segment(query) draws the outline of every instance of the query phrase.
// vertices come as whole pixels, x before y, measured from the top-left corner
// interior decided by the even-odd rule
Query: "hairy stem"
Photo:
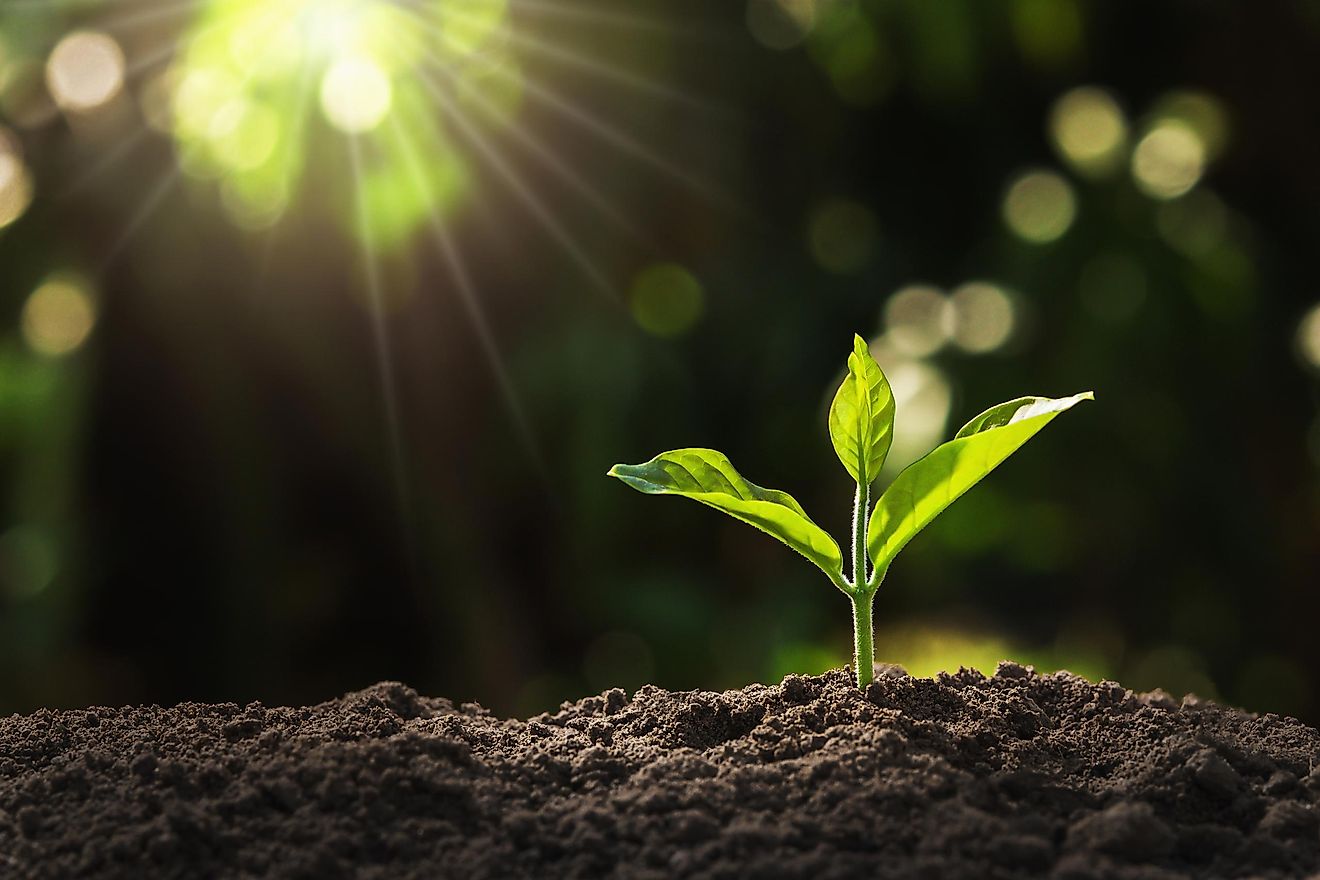
[[[864,688],[872,681],[874,662],[872,607],[874,593],[867,570],[866,536],[869,516],[869,486],[859,483],[855,497],[853,521],[853,590],[851,594],[854,624],[854,667],[859,688]]]
[[[854,629],[854,668],[859,689],[864,689],[872,681],[874,672],[874,656],[872,610],[874,593],[864,588],[852,597]]]
[[[858,591],[864,591],[868,583],[866,542],[867,520],[869,516],[869,487],[859,483],[855,497],[852,525],[853,533],[853,587]]]

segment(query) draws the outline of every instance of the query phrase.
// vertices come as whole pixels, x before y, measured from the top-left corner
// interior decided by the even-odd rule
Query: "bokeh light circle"
[[[1320,305],[1316,305],[1309,310],[1299,323],[1297,335],[1297,344],[1299,352],[1308,365],[1320,371]]]
[[[123,53],[116,41],[108,35],[87,31],[77,31],[63,38],[51,53],[46,65],[46,83],[51,96],[61,109],[72,112],[87,112],[102,106],[119,94],[123,87],[125,72],[125,61]]]
[[[1177,90],[1162,95],[1152,109],[1152,117],[1162,121],[1173,121],[1183,124],[1196,133],[1203,146],[1207,163],[1220,156],[1227,147],[1231,136],[1231,127],[1228,111],[1221,100],[1208,92],[1189,90]]]
[[[1019,176],[1010,186],[1004,198],[1002,213],[1005,222],[1011,231],[1020,238],[1030,243],[1043,244],[1057,240],[1071,227],[1076,215],[1076,199],[1071,185],[1058,173],[1047,170],[1034,170]]]
[[[33,183],[32,178],[15,145],[4,130],[0,128],[0,229],[8,226],[24,214],[31,202],[33,194]]]
[[[878,224],[874,213],[864,205],[850,199],[828,199],[816,207],[809,218],[807,238],[812,255],[819,265],[831,272],[839,274],[854,274],[865,268],[875,255],[879,236]]]
[[[903,354],[915,357],[923,357],[939,351],[953,335],[953,317],[949,300],[940,288],[917,284],[900,289],[887,302],[884,313],[887,341]]]
[[[0,596],[20,600],[32,597],[47,589],[59,573],[59,560],[54,543],[46,530],[30,525],[18,525],[0,535]]]
[[[1139,188],[1151,197],[1164,200],[1176,198],[1190,191],[1202,177],[1206,160],[1205,144],[1195,130],[1180,121],[1166,121],[1157,125],[1141,139],[1133,153],[1131,167],[1134,180]]]
[[[883,470],[889,473],[896,473],[926,453],[942,440],[951,410],[953,391],[951,383],[943,371],[931,363],[910,356],[897,349],[887,335],[871,344],[871,351],[889,380],[895,401],[896,413],[892,445]]]
[[[631,287],[630,303],[634,318],[640,327],[656,336],[671,338],[683,335],[695,325],[704,310],[704,293],[701,285],[693,275],[681,266],[668,262],[647,267],[638,274]]]
[[[977,281],[964,284],[957,288],[949,298],[953,313],[953,325],[952,338],[955,345],[963,351],[974,354],[985,354],[1001,348],[1012,338],[1016,323],[1015,306],[1008,293],[998,285]]]
[[[813,29],[817,14],[817,0],[748,0],[746,11],[747,26],[753,37],[765,47],[778,50],[790,49],[801,44]]]
[[[1059,98],[1052,109],[1049,126],[1051,138],[1060,157],[1083,173],[1098,174],[1113,170],[1120,165],[1122,151],[1127,139],[1127,123],[1117,102],[1109,92],[1096,87],[1086,86],[1071,90]]]
[[[29,297],[24,306],[21,319],[22,330],[25,341],[32,350],[42,355],[57,357],[71,353],[83,345],[92,331],[96,318],[94,305],[85,284],[72,277],[59,276],[51,279],[39,286]]]

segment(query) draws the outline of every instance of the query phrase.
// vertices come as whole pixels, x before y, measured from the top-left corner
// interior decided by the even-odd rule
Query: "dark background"
[[[934,383],[924,409],[945,438],[987,405],[1026,393],[1060,396],[1093,387],[1098,399],[1060,419],[903,551],[876,603],[878,655],[924,673],[1012,658],[1180,694],[1191,691],[1262,710],[1320,719],[1320,386],[1300,326],[1319,300],[1320,3],[1119,3],[842,0],[798,4],[806,42],[777,50],[753,37],[761,0],[512,1],[512,26],[555,53],[519,43],[522,71],[620,132],[615,138],[531,97],[493,144],[548,212],[538,216],[492,163],[470,148],[470,193],[444,222],[470,272],[499,357],[484,346],[429,226],[379,260],[396,419],[388,417],[362,247],[306,193],[352,185],[310,172],[286,217],[265,233],[236,229],[207,184],[184,178],[151,207],[145,198],[175,163],[170,137],[152,132],[101,171],[98,157],[141,122],[98,134],[56,112],[39,121],[6,119],[35,181],[33,204],[0,234],[0,712],[130,701],[314,702],[383,679],[521,714],[612,685],[720,688],[843,664],[850,650],[848,606],[812,566],[764,536],[691,503],[642,497],[603,475],[609,466],[684,445],[719,447],[755,482],[792,492],[825,528],[844,536],[852,490],[829,445],[824,415],[855,331],[875,340],[885,368]],[[1014,307],[1014,334],[996,351],[894,355],[885,304],[913,282],[951,290],[972,279],[998,284]],[[1225,138],[1191,124],[1209,158],[1194,187],[1177,199],[1151,197],[1130,172],[1131,151],[1181,93],[1222,121]],[[1108,169],[1086,174],[1049,136],[1054,103],[1080,85],[1107,89],[1125,114],[1128,134]],[[25,302],[52,271],[81,272],[97,305],[94,331],[76,352],[43,356],[20,329]],[[1054,241],[1023,241],[1002,218],[1006,189],[1030,168],[1058,173],[1075,196],[1076,217]],[[9,57],[43,58],[63,33],[107,15],[9,10],[0,2]],[[686,321],[681,294],[641,302],[633,281],[654,263],[678,263],[701,285],[700,316]],[[528,138],[557,154],[612,204],[625,229],[537,159]],[[668,335],[646,330],[648,307],[674,322]],[[154,40],[180,37],[186,16],[151,31]],[[627,74],[613,77],[560,55],[570,52]],[[823,233],[821,206],[842,205]],[[322,125],[327,152],[343,137]]]

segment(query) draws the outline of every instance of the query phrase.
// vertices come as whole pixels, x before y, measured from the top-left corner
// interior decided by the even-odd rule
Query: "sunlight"
[[[433,111],[419,79],[421,65],[435,63],[460,80],[485,75],[486,67],[497,62],[515,78],[522,76],[506,50],[506,4],[501,0],[464,0],[403,5],[382,0],[274,0],[213,0],[194,23],[168,76],[153,85],[155,103],[160,104],[159,89],[173,87],[170,130],[178,144],[181,164],[192,178],[216,181],[228,213],[237,225],[257,229],[275,224],[297,200],[305,197],[308,177],[340,182],[326,194],[340,206],[343,228],[354,236],[371,235],[370,247],[385,251],[404,243],[433,207],[447,214],[466,187],[468,170]],[[389,139],[377,137],[379,126],[392,115],[405,126],[428,166],[426,172],[444,195],[432,207],[407,192],[411,180]],[[358,177],[346,181],[322,136],[325,129],[362,139]],[[357,202],[373,216],[370,225],[356,222]],[[500,109],[508,119],[517,109],[516,100]],[[357,192],[337,195],[348,182]],[[418,26],[423,17],[432,27]]]
[[[583,25],[673,34],[672,23],[631,14],[531,0],[128,0],[89,7],[86,23],[53,40],[35,74],[47,85],[31,114],[37,126],[109,109],[135,126],[119,132],[55,194],[63,198],[107,177],[161,135],[173,142],[175,162],[148,175],[100,258],[103,272],[176,192],[181,200],[207,195],[235,227],[268,234],[291,214],[329,216],[360,249],[396,484],[404,483],[393,359],[385,314],[390,295],[384,267],[403,257],[428,225],[494,374],[528,454],[539,463],[541,455],[485,317],[476,286],[449,226],[482,177],[497,182],[610,302],[632,312],[643,329],[661,336],[682,335],[701,318],[704,292],[686,270],[641,272],[625,301],[616,267],[606,266],[542,185],[541,170],[649,252],[656,247],[600,189],[596,176],[532,127],[511,124],[529,102],[598,142],[735,214],[744,209],[689,166],[664,154],[553,78],[559,68],[628,94],[723,114],[700,94],[689,93],[534,27],[535,16],[569,18]],[[0,227],[18,218],[32,199],[33,180],[17,147],[0,142]],[[82,0],[15,0],[32,12],[73,10]],[[515,33],[512,10],[515,1],[533,24]],[[520,55],[544,68],[535,81],[526,74]],[[32,312],[49,329],[49,310]]]
[[[637,95],[724,114],[706,98],[558,38],[534,26],[538,17],[569,18],[584,26],[673,34],[675,26],[659,19],[535,0],[516,0],[524,27],[514,28],[513,0],[127,0],[107,4],[70,0],[15,0],[6,9],[53,17],[47,30],[64,30],[57,18],[76,13],[87,20],[55,39],[45,58],[29,57],[37,82],[4,93],[11,111],[24,100],[23,127],[32,128],[114,107],[115,120],[131,119],[137,128],[119,133],[59,195],[77,191],[154,142],[156,133],[170,137],[188,192],[207,191],[236,227],[251,231],[269,230],[294,211],[329,213],[347,235],[385,256],[408,246],[433,211],[446,223],[471,193],[482,165],[503,181],[531,215],[611,296],[619,281],[606,279],[563,227],[558,208],[544,200],[539,184],[510,153],[526,154],[627,235],[649,247],[649,243],[576,163],[528,127],[510,125],[529,101],[606,145],[686,185],[696,194],[741,214],[741,208],[715,185],[655,150],[543,73],[532,82],[519,56]],[[32,188],[20,160],[5,159],[3,205],[7,223],[24,211]],[[402,127],[418,155],[432,198],[421,197],[396,139],[380,134],[385,120]],[[344,137],[361,138],[357,177],[343,173]],[[371,214],[371,224],[358,223],[359,206]]]
[[[329,121],[338,129],[351,134],[365,133],[379,125],[389,111],[392,98],[392,91],[389,79],[377,64],[367,59],[350,57],[335,62],[326,73],[321,86],[321,104]]]

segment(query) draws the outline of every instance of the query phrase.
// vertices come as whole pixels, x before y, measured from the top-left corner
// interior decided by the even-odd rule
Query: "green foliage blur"
[[[847,536],[851,482],[832,460],[824,421],[855,328],[863,328],[895,391],[898,430],[882,482],[994,400],[1095,389],[1099,404],[1060,422],[948,511],[908,547],[875,601],[877,658],[926,674],[1005,658],[1320,720],[1320,293],[1314,256],[1320,221],[1319,119],[1307,110],[1320,69],[1320,5],[1083,3],[1076,0],[451,0],[451,18],[376,16],[374,0],[334,0],[334,15],[384,28],[305,36],[297,0],[0,4],[0,710],[192,699],[307,703],[383,679],[525,715],[612,685],[721,688],[844,664],[851,649],[846,600],[785,548],[714,513],[639,498],[603,476],[610,464],[689,444],[722,449],[758,482],[791,492],[838,539]],[[288,56],[253,51],[255,34],[289,48]]]

